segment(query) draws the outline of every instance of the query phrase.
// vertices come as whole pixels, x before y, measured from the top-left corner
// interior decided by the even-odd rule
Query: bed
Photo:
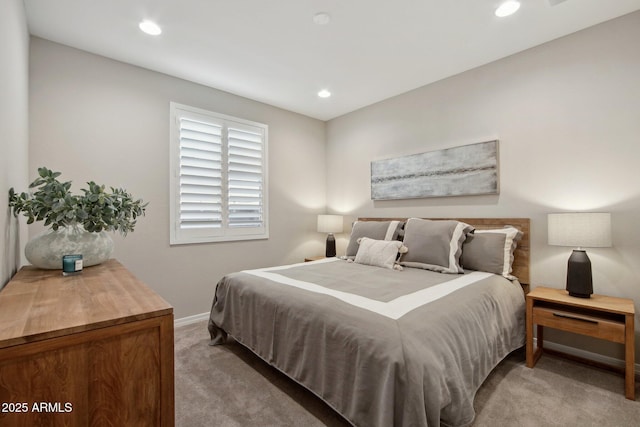
[[[348,259],[330,258],[318,261],[238,272],[225,276],[217,284],[209,321],[211,345],[223,344],[230,335],[265,361],[308,389],[332,407],[353,425],[366,427],[411,426],[466,426],[474,420],[473,400],[478,389],[494,367],[511,352],[524,344],[524,292],[529,282],[529,218],[472,219],[360,218],[354,225],[347,251]]]

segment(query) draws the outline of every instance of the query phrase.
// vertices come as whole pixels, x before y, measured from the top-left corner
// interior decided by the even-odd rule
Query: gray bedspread
[[[269,363],[316,394],[356,426],[368,427],[413,426],[466,426],[474,420],[473,400],[476,392],[489,373],[506,355],[524,344],[524,296],[519,284],[491,274],[472,272],[461,275],[449,275],[411,268],[395,271],[336,260],[329,260],[268,269],[246,271],[227,275],[217,285],[209,322],[212,345],[224,343],[228,334]]]

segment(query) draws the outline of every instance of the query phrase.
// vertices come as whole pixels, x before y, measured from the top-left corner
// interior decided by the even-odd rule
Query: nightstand
[[[537,287],[526,296],[526,363],[528,368],[533,368],[543,352],[543,326],[589,336],[622,344],[625,348],[625,395],[627,399],[635,400],[634,364],[635,360],[634,333],[634,304],[631,299],[619,298],[593,294],[591,298],[578,298],[569,296],[566,290],[543,287]],[[533,324],[537,324],[537,348],[534,352],[533,339]]]

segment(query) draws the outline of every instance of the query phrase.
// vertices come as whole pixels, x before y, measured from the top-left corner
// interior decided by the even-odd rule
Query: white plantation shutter
[[[245,128],[241,129],[236,126],[228,127],[228,224],[230,228],[251,227],[261,227],[263,220],[263,137],[262,132]]]
[[[180,125],[180,162],[179,166],[180,204],[180,227],[184,229],[213,228],[218,229],[222,228],[222,147],[221,142],[222,126],[193,120],[183,117],[179,119]]]
[[[171,103],[171,244],[189,243],[268,238],[266,181],[267,135],[267,126],[182,105]]]

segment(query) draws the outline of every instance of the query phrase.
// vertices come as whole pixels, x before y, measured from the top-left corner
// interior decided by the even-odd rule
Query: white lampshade
[[[341,233],[343,230],[343,216],[339,215],[318,215],[317,222],[317,231],[324,233]]]
[[[548,244],[558,246],[567,246],[576,248],[583,247],[612,247],[611,230],[611,217],[610,213],[579,212],[580,213],[556,213],[548,214]]]

